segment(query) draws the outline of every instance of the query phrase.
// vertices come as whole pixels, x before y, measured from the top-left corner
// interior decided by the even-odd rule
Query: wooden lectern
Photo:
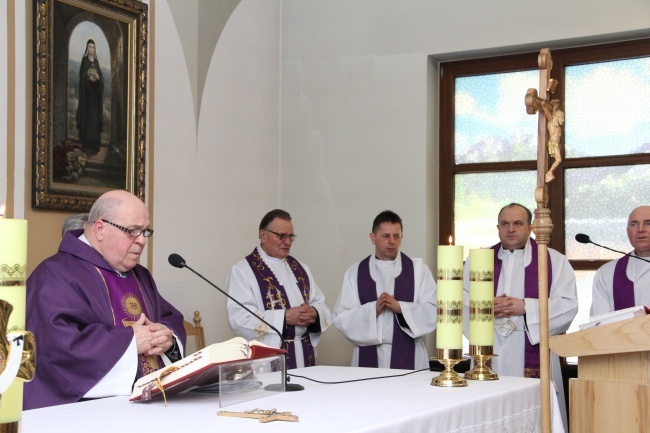
[[[639,317],[550,338],[550,349],[559,355],[564,357],[579,356],[578,377],[569,381],[570,409],[570,433],[578,433],[647,432],[650,425],[650,315]]]

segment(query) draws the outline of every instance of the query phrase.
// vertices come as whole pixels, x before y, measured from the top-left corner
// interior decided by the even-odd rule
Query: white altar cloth
[[[189,394],[170,396],[166,407],[162,401],[146,403],[131,403],[126,396],[116,397],[26,411],[21,422],[22,433],[88,433],[114,433],[121,430],[175,432],[191,431],[222,432],[243,431],[247,432],[284,433],[298,432],[321,433],[365,432],[382,433],[452,432],[515,433],[541,432],[540,382],[536,379],[502,377],[496,381],[468,381],[468,387],[448,388],[431,386],[431,379],[440,373],[425,371],[405,376],[332,385],[316,383],[300,378],[292,378],[290,382],[305,385],[305,391],[283,393],[223,408],[219,408],[218,395]],[[322,366],[289,370],[289,373],[324,381],[336,381],[401,374],[404,370]],[[219,410],[242,411],[256,408],[287,411],[299,416],[299,422],[281,422],[260,423],[256,420],[216,416]],[[553,394],[552,411],[553,433],[563,433],[563,428],[556,401]]]

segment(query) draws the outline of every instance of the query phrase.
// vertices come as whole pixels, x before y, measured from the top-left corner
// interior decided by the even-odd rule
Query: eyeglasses
[[[139,237],[141,235],[147,238],[153,236],[153,229],[129,229],[125,227],[116,224],[110,221],[103,219],[100,220],[111,225],[125,232],[131,236],[135,237]]]
[[[293,242],[297,237],[297,235],[293,234],[278,233],[271,230],[265,229],[265,231],[272,233],[277,236],[280,241],[284,241],[288,239]]]

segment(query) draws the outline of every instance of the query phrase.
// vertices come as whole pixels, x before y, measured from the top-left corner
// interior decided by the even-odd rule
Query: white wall
[[[153,152],[154,215],[155,239],[153,258],[153,270],[157,284],[165,297],[184,313],[186,320],[191,320],[193,310],[201,310],[207,343],[222,341],[232,336],[226,320],[225,297],[186,269],[174,269],[166,262],[170,253],[180,253],[191,267],[222,288],[228,271],[232,265],[251,252],[257,243],[257,228],[264,213],[279,205],[279,7],[276,1],[243,1],[234,11],[220,36],[207,73],[199,115],[197,131],[189,76],[178,33],[166,2],[155,1],[155,51],[154,134],[150,147]]]
[[[515,0],[488,2],[465,0],[458,1],[336,0],[282,0],[282,112],[281,205],[292,213],[296,230],[300,237],[294,248],[296,256],[308,262],[331,306],[335,303],[345,269],[373,251],[368,236],[372,220],[381,209],[390,208],[401,215],[405,223],[404,253],[424,258],[432,268],[435,262],[433,245],[437,244],[437,115],[438,84],[436,64],[428,61],[429,56],[445,59],[465,57],[471,52],[483,55],[526,50],[535,53],[541,48],[570,45],[586,38],[599,39],[618,38],[607,34],[640,31],[648,34],[650,1],[630,0],[615,4],[609,1],[547,1],[543,3]],[[327,364],[348,364],[350,355],[348,342],[335,330],[331,330],[322,340],[318,361]],[[534,53],[531,57],[531,67],[537,67]]]

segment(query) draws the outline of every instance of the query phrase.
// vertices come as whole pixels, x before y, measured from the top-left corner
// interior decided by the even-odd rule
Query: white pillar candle
[[[494,342],[494,314],[493,310],[494,292],[494,250],[489,249],[471,249],[469,255],[470,266],[469,281],[470,298],[469,319],[470,328],[469,333],[469,344],[479,346],[493,346]]]
[[[436,345],[438,349],[462,350],[462,312],[463,284],[462,280],[463,258],[463,246],[441,245],[438,248],[437,282],[437,299],[438,305],[437,312]]]

